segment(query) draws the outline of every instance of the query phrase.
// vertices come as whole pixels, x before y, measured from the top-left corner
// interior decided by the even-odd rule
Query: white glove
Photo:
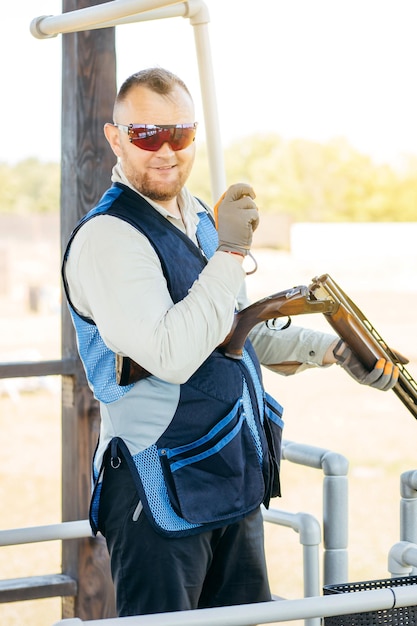
[[[398,380],[399,372],[399,367],[381,357],[376,363],[373,370],[369,371],[359,360],[356,356],[342,339],[340,339],[333,351],[334,356],[337,364],[341,366],[351,377],[361,384],[367,385],[380,390],[386,391],[392,389]]]
[[[256,194],[250,185],[243,183],[238,183],[230,186],[217,203],[214,208],[214,210],[219,239],[219,245],[218,249],[223,251],[236,252],[244,256],[249,253],[252,241],[252,236],[259,223],[259,214],[254,199]]]

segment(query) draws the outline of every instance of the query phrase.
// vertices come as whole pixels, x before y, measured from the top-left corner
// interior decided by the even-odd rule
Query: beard
[[[126,153],[122,159],[122,167],[126,177],[134,188],[143,195],[156,202],[166,202],[171,200],[179,194],[184,186],[191,172],[194,161],[194,155],[176,165],[175,170],[175,177],[169,180],[160,180],[146,169],[140,171],[130,162]]]
[[[168,201],[174,198],[178,195],[185,184],[188,177],[188,175],[179,175],[176,180],[167,184],[153,181],[147,174],[141,176],[135,175],[130,180],[135,189],[145,196],[156,202],[161,202]]]

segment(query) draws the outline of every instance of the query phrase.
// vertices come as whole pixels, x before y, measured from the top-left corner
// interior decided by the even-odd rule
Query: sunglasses
[[[168,143],[173,151],[183,150],[191,145],[195,139],[197,126],[197,122],[188,124],[166,125],[136,124],[123,125],[115,123],[113,125],[128,133],[129,141],[143,150],[152,151],[158,151],[164,143]]]

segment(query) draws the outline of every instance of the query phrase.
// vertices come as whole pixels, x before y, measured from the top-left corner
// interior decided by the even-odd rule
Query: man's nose
[[[157,152],[157,154],[163,156],[166,154],[170,154],[174,151],[168,141],[167,141],[165,142],[164,142]]]

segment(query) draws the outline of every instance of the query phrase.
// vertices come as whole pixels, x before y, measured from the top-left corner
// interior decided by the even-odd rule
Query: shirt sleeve
[[[292,324],[288,327],[280,330],[275,330],[267,327],[264,322],[254,327],[249,335],[261,364],[272,370],[284,375],[288,375],[300,372],[310,367],[328,367],[323,365],[323,358],[330,345],[335,341],[336,336],[332,334],[296,326]]]
[[[215,253],[190,289],[186,297],[175,305],[171,299],[158,257],[146,237],[129,224],[111,216],[98,216],[83,225],[72,243],[66,267],[66,274],[71,300],[78,312],[94,320],[106,345],[114,352],[128,356],[157,377],[178,384],[186,381],[225,338],[232,325],[237,296],[245,279],[245,273],[240,264],[233,256],[220,252]]]

